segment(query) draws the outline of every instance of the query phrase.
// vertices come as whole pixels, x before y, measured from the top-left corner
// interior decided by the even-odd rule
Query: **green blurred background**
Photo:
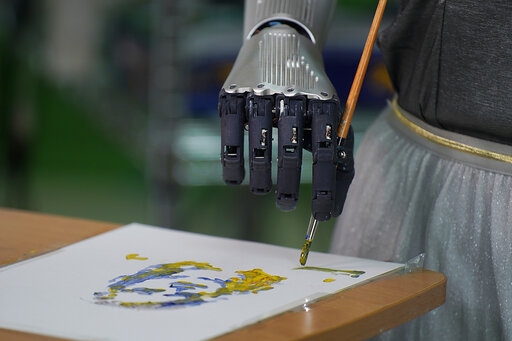
[[[218,92],[233,63],[242,41],[243,1],[223,1],[55,0],[0,2],[0,206],[107,221],[123,224],[134,221],[213,235],[252,240],[298,248],[302,245],[310,213],[311,177],[310,155],[305,156],[300,202],[296,210],[286,213],[276,209],[272,195],[256,196],[250,195],[247,186],[227,187],[221,181],[219,124],[216,103]],[[344,0],[338,2],[331,31],[324,53],[326,68],[342,99],[347,96],[377,1]],[[392,93],[378,48],[374,53],[353,123],[356,133],[356,144]],[[320,224],[313,249],[327,252],[335,220]],[[388,5],[383,27],[389,24],[396,9],[395,2]]]

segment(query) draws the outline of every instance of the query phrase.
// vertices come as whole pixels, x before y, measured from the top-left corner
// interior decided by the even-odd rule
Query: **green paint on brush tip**
[[[306,264],[309,252],[311,246],[311,242],[310,241],[306,241],[303,246],[301,250],[300,259],[300,263],[303,267]]]
[[[353,278],[357,278],[366,272],[357,270],[352,270],[336,269],[319,267],[309,266],[303,266],[301,267],[293,268],[293,270],[308,270],[326,272],[339,275],[347,275]]]

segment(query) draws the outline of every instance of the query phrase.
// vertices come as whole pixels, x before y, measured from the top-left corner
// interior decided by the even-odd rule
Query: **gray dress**
[[[332,243],[332,252],[359,257],[391,261],[404,262],[420,253],[426,253],[425,268],[444,273],[448,279],[446,304],[411,322],[381,335],[382,340],[512,340],[512,65],[512,1],[405,1],[395,23],[381,35],[379,42],[398,96],[398,105],[388,107],[367,132],[357,152],[355,165],[356,175],[349,191],[342,216],[338,220]],[[452,148],[420,135],[398,118],[397,109],[413,125],[443,139],[467,146],[483,153],[473,153]]]

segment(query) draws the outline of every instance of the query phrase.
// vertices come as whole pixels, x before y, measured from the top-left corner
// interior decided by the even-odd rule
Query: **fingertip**
[[[319,221],[327,221],[331,218],[331,214],[326,212],[318,212],[313,214],[314,218]]]
[[[276,194],[276,205],[280,210],[287,211],[291,211],[295,209],[297,205],[298,201],[298,196],[295,195],[290,193],[280,193]]]

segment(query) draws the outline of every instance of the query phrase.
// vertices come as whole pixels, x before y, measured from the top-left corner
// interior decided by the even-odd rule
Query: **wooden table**
[[[386,277],[339,293],[311,305],[308,310],[300,309],[282,314],[217,338],[218,341],[243,340],[363,340],[400,325],[421,315],[443,304],[445,300],[446,279],[442,274],[426,270],[416,272]],[[0,266],[36,256],[65,246],[92,236],[117,228],[119,224],[101,222],[56,216],[4,209],[0,209]],[[58,340],[57,338],[44,336],[0,328],[0,340]]]

